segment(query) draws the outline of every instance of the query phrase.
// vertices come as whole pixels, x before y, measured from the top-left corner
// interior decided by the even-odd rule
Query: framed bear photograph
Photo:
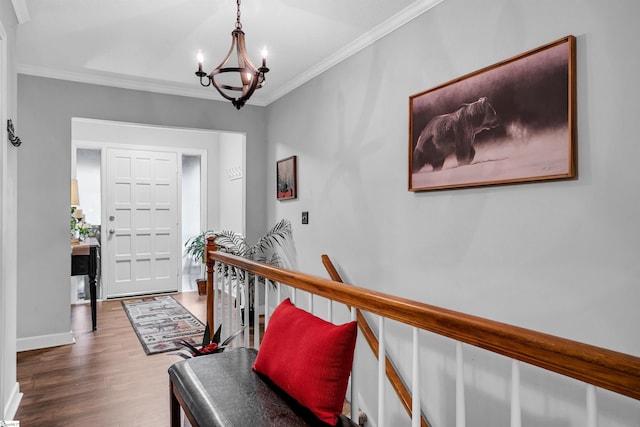
[[[575,165],[575,102],[576,95],[575,60],[575,36],[569,36],[409,97],[409,126],[408,191],[422,191],[523,182],[572,178],[576,176]]]

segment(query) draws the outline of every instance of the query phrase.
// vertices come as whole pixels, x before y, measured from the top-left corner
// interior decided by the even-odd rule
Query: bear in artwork
[[[500,121],[493,106],[489,103],[486,97],[481,97],[475,102],[463,104],[454,112],[437,116],[430,120],[420,134],[412,154],[412,169],[414,173],[418,171],[427,164],[431,165],[434,171],[441,170],[446,158],[454,152],[459,166],[470,164],[475,155],[474,143],[476,135],[484,130],[490,130],[500,125]]]

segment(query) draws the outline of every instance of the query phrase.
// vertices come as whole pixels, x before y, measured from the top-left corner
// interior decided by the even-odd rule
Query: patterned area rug
[[[184,348],[178,342],[183,339],[197,346],[201,344],[205,326],[183,306],[171,296],[153,296],[136,299],[123,300],[122,303],[125,311],[147,355],[172,351]]]

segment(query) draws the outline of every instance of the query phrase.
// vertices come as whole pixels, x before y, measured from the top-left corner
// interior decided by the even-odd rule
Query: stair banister
[[[411,416],[414,411],[413,399],[407,387],[389,357],[385,355],[384,360],[386,374],[393,388],[409,416]],[[374,355],[378,358],[380,353],[378,341],[365,316],[360,310],[356,309],[357,320],[358,326]],[[343,283],[342,278],[336,269],[329,257],[324,253],[321,257],[324,266],[332,280]],[[429,427],[426,418],[421,414],[419,396],[417,398],[417,408],[421,427]],[[413,345],[417,345],[417,340]],[[415,391],[414,387],[414,396],[416,396]],[[417,359],[415,363],[417,367]]]
[[[630,355],[490,320],[355,286],[342,284],[331,280],[257,262],[221,252],[207,250],[207,269],[213,269],[213,261],[218,261],[235,266],[275,281],[379,315],[512,358],[640,400],[640,358]],[[212,283],[206,286],[212,290]]]

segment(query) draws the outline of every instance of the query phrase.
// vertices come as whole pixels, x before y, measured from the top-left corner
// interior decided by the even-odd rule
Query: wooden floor
[[[16,415],[21,427],[62,426],[111,426],[149,426],[160,427],[169,425],[169,391],[167,368],[181,358],[165,353],[147,357],[132,328],[119,300],[98,302],[97,316],[98,330],[91,333],[90,305],[77,305],[72,307],[71,324],[76,343],[72,345],[17,353],[17,373],[21,391],[24,395]],[[198,296],[197,291],[173,295],[200,320],[205,320],[205,296]]]

